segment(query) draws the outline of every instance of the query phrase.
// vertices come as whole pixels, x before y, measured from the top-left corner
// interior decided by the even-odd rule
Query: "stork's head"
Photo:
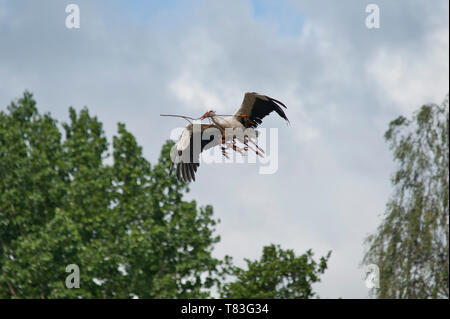
[[[211,117],[216,115],[216,112],[213,110],[211,110],[207,112],[199,119],[205,119],[203,118]]]

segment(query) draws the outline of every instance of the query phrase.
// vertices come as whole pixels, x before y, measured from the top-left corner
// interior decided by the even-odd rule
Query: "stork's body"
[[[222,118],[216,115],[211,114],[210,118],[217,126],[223,130],[230,128],[232,129],[237,128],[245,129],[245,126],[239,121],[237,116],[233,115]]]

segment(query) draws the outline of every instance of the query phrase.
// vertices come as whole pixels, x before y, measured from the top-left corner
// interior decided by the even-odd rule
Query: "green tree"
[[[441,105],[425,105],[409,120],[402,116],[391,122],[385,136],[394,154],[394,158],[399,166],[392,179],[394,194],[388,203],[384,218],[376,233],[367,237],[367,248],[363,264],[376,264],[380,271],[380,288],[375,291],[375,295],[380,298],[449,298],[449,105],[448,96]]]
[[[183,194],[189,191],[186,184],[169,175],[171,141],[164,145],[157,164],[152,167],[142,154],[142,149],[124,125],[119,123],[117,135],[113,137],[112,154],[108,153],[109,146],[100,121],[89,114],[86,108],[77,113],[73,108],[69,108],[69,122],[62,124],[62,132],[50,114],[40,114],[31,93],[25,92],[22,98],[7,107],[7,112],[0,111],[0,298],[159,298],[200,298],[209,296],[214,285],[221,287],[221,282],[228,273],[238,277],[237,282],[224,284],[220,293],[228,297],[275,297],[279,298],[312,297],[311,284],[318,281],[318,275],[324,272],[329,255],[316,264],[310,251],[299,257],[276,246],[265,247],[261,262],[248,262],[248,273],[231,265],[231,258],[227,257],[222,261],[212,257],[212,249],[219,239],[214,233],[216,223],[211,206],[198,207],[195,201],[183,201]],[[67,276],[66,267],[72,264],[78,265],[80,270],[80,288],[68,289],[65,285]]]
[[[307,299],[315,296],[311,285],[320,281],[319,275],[324,273],[327,267],[327,263],[331,253],[330,251],[325,257],[321,257],[318,263],[313,259],[313,254],[311,250],[300,256],[295,256],[294,250],[283,250],[277,245],[273,245],[263,247],[263,253],[260,260],[253,261],[246,259],[247,266],[247,270],[231,265],[227,272],[236,280],[225,284],[221,287],[220,292],[222,298],[300,298]]]
[[[188,191],[187,184],[168,176],[170,141],[164,145],[158,162],[153,168],[145,159],[134,137],[121,123],[112,144],[112,164],[105,164],[110,157],[107,151],[109,146],[100,122],[85,109],[78,113],[70,107],[70,122],[62,125],[65,133],[63,138],[56,121],[48,114],[39,114],[31,93],[25,92],[23,97],[9,105],[6,112],[0,111],[0,298],[68,298],[73,297],[94,298],[178,298],[205,297],[209,295],[209,288],[214,284],[220,262],[211,256],[212,247],[220,238],[213,235],[216,222],[212,217],[212,206],[198,208],[195,201],[183,201],[183,193]],[[65,288],[66,268],[68,264],[77,264],[80,268],[80,289]]]

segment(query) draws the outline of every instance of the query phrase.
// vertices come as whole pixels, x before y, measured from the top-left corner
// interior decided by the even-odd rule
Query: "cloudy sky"
[[[360,267],[365,236],[376,229],[391,193],[390,177],[396,166],[382,137],[389,121],[400,115],[409,116],[423,103],[443,101],[449,86],[449,31],[448,0],[422,1],[305,1],[301,0],[171,1],[50,1],[0,0],[0,110],[28,89],[34,93],[41,111],[48,111],[62,122],[67,119],[69,105],[79,109],[85,105],[104,122],[106,134],[110,137],[116,132],[117,122],[124,122],[143,147],[146,158],[154,163],[165,140],[169,138],[172,128],[185,125],[181,119],[159,117],[160,113],[186,114],[198,117],[210,108],[227,114],[238,108],[245,91],[257,91],[279,99],[288,105],[287,113],[292,125],[287,127],[280,118],[272,116],[263,123],[265,127],[277,127],[279,140],[279,169],[274,175],[259,175],[257,164],[203,164],[187,198],[194,198],[202,205],[211,204],[221,222],[216,230],[222,239],[215,249],[216,256],[231,255],[237,264],[243,265],[243,258],[258,258],[263,246],[274,242],[299,254],[311,248],[318,257],[332,250],[329,268],[315,288],[322,298],[366,298],[369,292],[364,283],[364,269]],[[81,12],[81,29],[67,29],[65,7],[70,3],[78,4]],[[365,8],[370,3],[377,3],[380,9],[380,29],[367,29]]]

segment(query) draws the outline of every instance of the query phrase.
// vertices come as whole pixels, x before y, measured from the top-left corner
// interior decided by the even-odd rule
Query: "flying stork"
[[[267,96],[253,92],[246,92],[240,107],[234,115],[227,116],[222,118],[213,110],[206,112],[200,119],[210,118],[213,124],[187,124],[175,146],[175,152],[172,156],[172,162],[170,168],[170,176],[176,163],[176,175],[179,180],[183,179],[186,182],[195,181],[195,174],[199,166],[199,159],[200,153],[217,145],[222,144],[222,154],[227,158],[226,148],[231,148],[235,151],[242,153],[242,149],[236,146],[234,139],[236,137],[239,141],[245,145],[244,150],[250,149],[260,156],[264,151],[258,146],[254,140],[257,136],[258,131],[254,130],[258,125],[262,123],[262,119],[274,111],[288,123],[289,121],[281,106],[287,108],[282,102]],[[227,129],[240,129],[245,130],[245,134],[244,138],[237,136],[232,136],[232,143],[229,138],[225,133]],[[199,147],[194,147],[194,141],[197,137],[200,142]],[[256,146],[256,150],[248,145],[248,140]],[[217,138],[217,132],[221,133],[221,137]]]

